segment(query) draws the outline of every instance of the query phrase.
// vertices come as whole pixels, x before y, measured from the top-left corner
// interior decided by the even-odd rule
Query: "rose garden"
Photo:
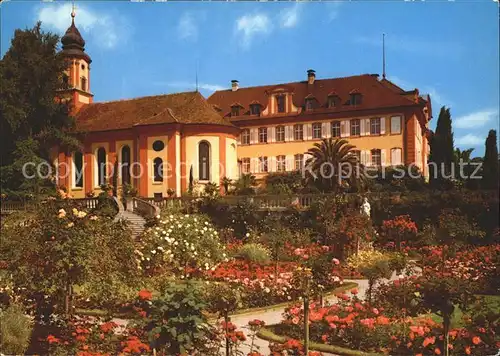
[[[126,222],[114,220],[105,195],[95,209],[83,209],[77,200],[50,197],[41,202],[37,210],[24,214],[13,214],[2,220],[2,353],[102,355],[125,354],[190,355],[297,355],[308,354],[365,355],[493,355],[498,348],[499,290],[498,197],[487,193],[437,192],[424,191],[398,194],[386,193],[371,196],[370,217],[360,206],[363,200],[356,194],[317,195],[317,199],[307,210],[295,205],[279,211],[258,210],[250,196],[230,204],[216,194],[203,194],[176,208],[164,208],[159,215],[147,221],[145,231],[134,239]],[[277,310],[278,319],[264,320],[271,309]],[[247,315],[250,321],[241,326],[239,315]]]

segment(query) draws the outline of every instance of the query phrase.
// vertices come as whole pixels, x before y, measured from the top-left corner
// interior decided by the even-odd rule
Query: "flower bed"
[[[339,297],[339,302],[335,305],[323,307],[312,305],[309,318],[311,340],[317,343],[339,346],[361,351],[403,355],[427,355],[432,354],[439,355],[444,354],[443,345],[443,327],[430,318],[416,317],[398,317],[385,315],[384,309],[371,306],[356,297],[341,293]],[[472,324],[466,327],[452,329],[448,332],[450,343],[450,354],[463,355],[482,355],[495,353],[500,345],[495,339],[497,330],[491,325],[482,327]],[[300,338],[302,334],[303,312],[301,306],[297,305],[285,310],[283,323],[276,327],[276,332],[281,335],[286,335],[292,338]]]
[[[298,299],[297,291],[292,281],[293,275],[297,267],[297,263],[279,263],[277,269],[273,266],[262,266],[249,264],[243,261],[235,261],[221,264],[212,271],[206,271],[204,277],[210,280],[219,281],[228,283],[236,290],[241,291],[243,308],[248,308],[268,306]],[[331,277],[328,284],[324,286],[325,291],[330,290],[342,284],[342,279],[332,272]]]

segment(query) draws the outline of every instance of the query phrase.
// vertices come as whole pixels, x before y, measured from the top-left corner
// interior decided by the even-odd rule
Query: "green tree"
[[[499,186],[499,167],[498,154],[497,139],[496,130],[490,130],[487,138],[485,144],[485,153],[483,167],[483,188],[487,189],[491,189],[498,190]]]
[[[357,157],[354,153],[355,146],[349,144],[347,140],[329,138],[327,139],[322,139],[321,143],[315,143],[313,147],[306,152],[312,157],[307,160],[305,167],[307,181],[316,185],[322,190],[326,192],[339,192],[344,188],[349,188],[358,187],[365,179],[364,170],[358,161]]]
[[[2,243],[0,247],[0,260],[8,262],[7,270],[17,288],[24,288],[31,293],[45,295],[52,304],[58,314],[71,314],[73,289],[75,285],[81,286],[87,284],[94,285],[92,298],[101,299],[113,298],[118,286],[130,282],[138,271],[137,262],[131,257],[134,253],[134,245],[130,230],[120,222],[114,223],[109,219],[89,214],[82,210],[78,210],[68,203],[59,202],[47,203],[28,219],[20,223],[19,217],[13,216],[1,227]],[[104,294],[99,294],[94,287],[99,286]]]
[[[10,47],[0,62],[0,80],[2,88],[2,93],[0,97],[0,124],[2,135],[2,139],[0,143],[0,159],[2,163],[1,171],[3,178],[1,182],[2,188],[15,190],[28,189],[37,194],[40,181],[31,185],[26,185],[19,168],[20,162],[28,157],[43,159],[48,161],[50,149],[56,145],[67,150],[73,150],[79,148],[79,141],[66,132],[73,126],[74,121],[69,115],[69,103],[55,100],[58,90],[66,87],[61,74],[67,66],[63,58],[57,54],[59,36],[41,31],[40,21],[32,29],[16,30]]]
[[[451,166],[454,161],[455,155],[453,146],[454,144],[452,128],[452,122],[450,109],[443,106],[440,111],[435,132],[430,142],[430,148],[431,146],[429,161],[433,163],[430,167],[431,168],[430,173],[431,182],[436,186],[440,186],[445,181],[444,177],[449,177],[451,170]]]

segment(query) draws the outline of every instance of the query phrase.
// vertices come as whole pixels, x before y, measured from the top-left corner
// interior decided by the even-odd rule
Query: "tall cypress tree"
[[[483,176],[482,185],[484,189],[493,189],[498,190],[499,186],[499,167],[498,154],[497,139],[496,130],[490,130],[485,142],[485,153],[483,167]]]
[[[443,177],[444,175],[448,176],[450,174],[451,166],[454,161],[454,144],[452,128],[452,122],[450,109],[443,106],[440,111],[435,132],[431,140],[431,148],[429,161],[435,163],[437,170],[431,169],[431,182],[440,185],[443,181]]]

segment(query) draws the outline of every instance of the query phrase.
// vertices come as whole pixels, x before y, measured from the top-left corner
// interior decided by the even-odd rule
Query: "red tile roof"
[[[233,126],[228,120],[224,118],[212,108],[198,91],[173,94],[143,97],[133,99],[99,103],[86,104],[76,115],[76,131],[81,132],[127,129],[136,126],[169,123],[196,124],[211,124],[229,126]]]
[[[356,76],[326,79],[316,79],[312,85],[306,81],[251,87],[241,87],[235,91],[229,89],[214,92],[207,100],[211,105],[216,105],[222,109],[221,114],[227,117],[230,115],[230,105],[235,102],[239,103],[248,110],[251,103],[257,101],[267,106],[269,93],[274,90],[282,88],[293,92],[293,104],[298,107],[304,107],[305,99],[312,96],[316,98],[322,108],[327,108],[328,96],[334,94],[340,97],[342,105],[329,109],[333,112],[352,111],[353,107],[349,105],[350,93],[359,92],[362,96],[362,103],[355,106],[355,110],[373,109],[395,107],[415,106],[417,104],[403,90],[388,80],[378,80],[378,75],[365,74]],[[247,110],[243,112],[248,115]]]

